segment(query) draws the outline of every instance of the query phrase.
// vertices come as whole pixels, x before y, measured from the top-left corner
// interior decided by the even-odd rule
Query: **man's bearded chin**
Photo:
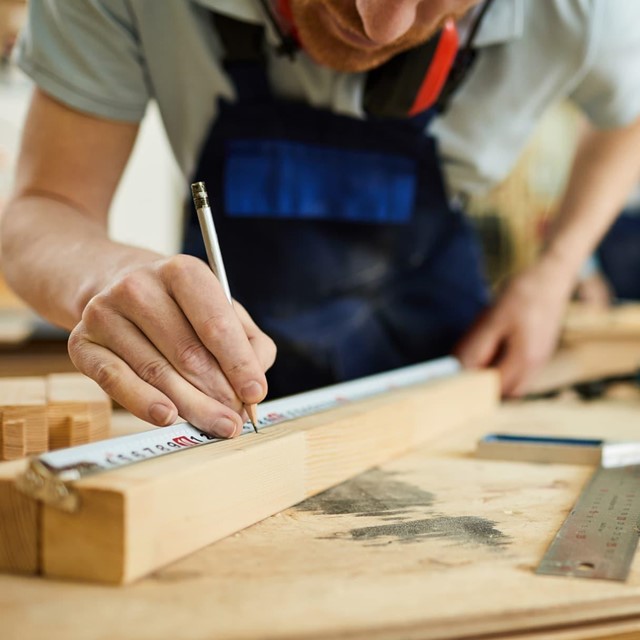
[[[420,45],[425,42],[441,29],[447,18],[457,19],[466,13],[471,5],[476,4],[479,0],[469,0],[469,4],[452,15],[443,16],[438,23],[429,27],[415,25],[403,36],[391,44],[370,50],[362,49],[345,42],[318,24],[318,15],[316,11],[321,3],[302,1],[292,3],[293,14],[299,35],[306,53],[317,63],[342,72],[358,72],[367,71],[383,64],[397,54]],[[363,33],[362,23],[354,7],[351,12],[347,9],[342,16],[356,33]],[[340,5],[344,9],[351,5]]]
[[[396,55],[420,44],[425,41],[438,30],[439,26],[432,29],[418,38],[413,34],[409,34],[390,45],[370,50],[361,49],[344,42],[337,37],[323,29],[319,29],[316,21],[306,20],[303,13],[300,20],[296,20],[296,26],[305,51],[314,61],[320,64],[342,72],[360,72],[370,70],[383,64]]]
[[[415,44],[408,44],[403,47],[386,47],[380,50],[364,51],[355,49],[341,42],[337,44],[334,37],[316,38],[312,35],[306,39],[303,29],[299,29],[300,36],[306,53],[317,63],[341,72],[355,73],[367,71],[382,65],[394,56],[404,50],[412,48]]]

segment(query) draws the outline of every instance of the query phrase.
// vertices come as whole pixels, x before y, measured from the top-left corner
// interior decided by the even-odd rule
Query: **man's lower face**
[[[296,27],[305,50],[317,62],[340,71],[351,72],[363,71],[379,66],[398,53],[416,46],[425,41],[438,30],[447,18],[461,16],[480,0],[290,0]],[[392,24],[399,19],[408,27],[390,41],[384,26]]]

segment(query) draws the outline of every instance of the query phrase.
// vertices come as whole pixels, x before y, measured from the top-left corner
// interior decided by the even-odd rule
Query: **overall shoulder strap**
[[[212,13],[212,20],[225,51],[225,64],[249,62],[265,62],[265,51],[264,47],[265,37],[264,26],[246,22],[218,13]]]
[[[235,87],[238,100],[271,100],[272,94],[267,75],[267,60],[265,46],[265,26],[245,22],[217,13],[212,13],[212,21],[224,50],[223,65]]]

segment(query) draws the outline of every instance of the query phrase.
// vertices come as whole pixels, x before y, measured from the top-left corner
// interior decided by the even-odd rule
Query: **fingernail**
[[[173,408],[167,406],[167,405],[156,403],[151,406],[149,410],[149,414],[155,424],[165,426],[173,422],[174,418],[174,413]]]
[[[235,433],[236,427],[235,422],[228,418],[223,417],[216,420],[213,425],[213,429],[215,434],[222,437],[231,437]]]
[[[259,383],[255,381],[251,381],[241,388],[241,392],[242,400],[246,402],[251,403],[257,402],[262,399],[263,395],[263,388]]]

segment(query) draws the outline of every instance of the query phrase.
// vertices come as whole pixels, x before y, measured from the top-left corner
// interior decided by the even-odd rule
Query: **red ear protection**
[[[280,15],[284,20],[287,24],[291,25],[291,31],[290,35],[293,36],[299,43],[299,40],[293,17],[293,13],[290,6],[290,0],[277,0],[277,9]]]
[[[459,39],[454,20],[449,18],[445,23],[441,31],[429,66],[416,95],[415,100],[408,113],[409,116],[414,116],[432,107],[440,95],[450,73],[458,51]]]

